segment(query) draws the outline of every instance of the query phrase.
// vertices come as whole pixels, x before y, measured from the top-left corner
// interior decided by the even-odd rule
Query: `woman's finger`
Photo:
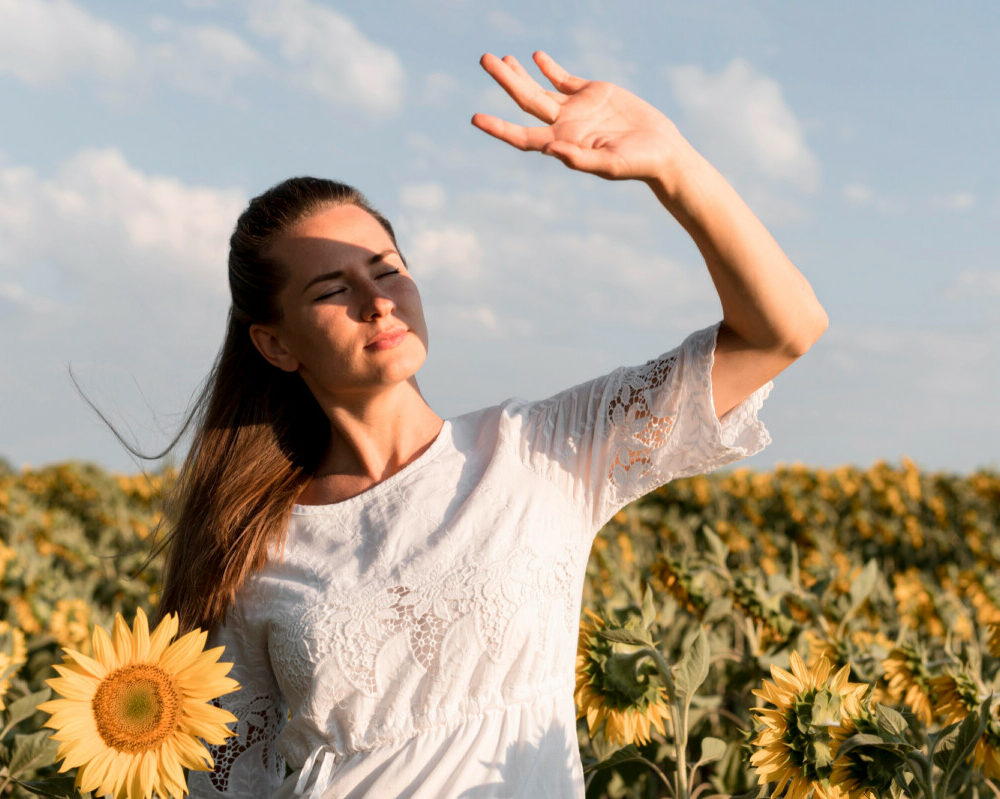
[[[606,178],[613,179],[621,175],[625,165],[619,156],[606,153],[590,148],[581,147],[571,142],[559,141],[552,141],[541,148],[542,153],[556,157],[569,167],[576,170],[592,173]]]
[[[528,72],[514,56],[510,55],[505,55],[501,60],[509,66],[531,86],[552,99],[560,105],[565,98],[561,93],[546,89]]]
[[[587,80],[573,75],[568,72],[546,53],[538,50],[533,57],[540,70],[548,78],[555,88],[564,93],[574,93],[584,87],[588,82]]]
[[[501,60],[508,65],[511,69],[517,73],[523,78],[537,85],[540,89],[542,88],[526,70],[514,56],[507,54]]]
[[[521,109],[548,123],[555,121],[560,105],[529,76],[525,77],[526,73],[518,72],[513,66],[491,54],[487,53],[481,58],[480,63],[483,67],[512,98]]]
[[[527,127],[508,122],[487,114],[477,113],[472,118],[472,124],[485,132],[522,150],[540,150],[547,144],[553,140],[553,135],[549,126],[533,127]]]

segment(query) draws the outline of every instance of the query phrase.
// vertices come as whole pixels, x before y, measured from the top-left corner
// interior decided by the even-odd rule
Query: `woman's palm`
[[[679,135],[670,120],[652,106],[626,90],[607,82],[589,81],[570,75],[544,53],[535,53],[536,62],[558,91],[545,91],[511,56],[501,60],[489,55],[483,57],[482,65],[521,107],[547,124],[539,127],[523,127],[482,113],[473,116],[473,124],[490,134],[523,150],[536,150],[558,157],[572,168],[593,173],[608,179],[651,178],[662,168],[668,156],[670,138]]]

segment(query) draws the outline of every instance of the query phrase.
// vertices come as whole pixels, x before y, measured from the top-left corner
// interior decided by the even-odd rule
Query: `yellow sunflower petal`
[[[100,681],[92,677],[87,678],[76,676],[51,678],[46,681],[48,686],[55,692],[69,700],[88,701],[92,699]]]
[[[214,761],[208,749],[200,742],[194,738],[189,736],[177,735],[172,741],[182,764],[185,768],[197,770],[208,770],[214,767]]]
[[[119,657],[111,638],[105,629],[99,626],[96,626],[92,635],[92,648],[95,658],[106,666],[109,671],[113,671],[126,661]]]
[[[80,782],[80,788],[85,792],[92,792],[104,786],[108,776],[108,767],[114,761],[116,752],[110,749],[103,749],[96,757],[81,767],[78,772],[78,778]]]
[[[117,613],[113,625],[113,632],[112,639],[114,650],[118,658],[119,665],[123,665],[127,663],[135,662],[131,632],[122,615]]]
[[[184,774],[177,748],[174,744],[176,736],[174,736],[164,742],[161,746],[158,754],[159,760],[159,776],[165,787],[157,792],[166,795],[182,796],[185,792],[184,786],[185,782]]]
[[[188,633],[176,640],[168,647],[159,661],[163,668],[171,672],[175,673],[202,649],[207,638],[207,633],[197,630]]]
[[[138,608],[133,622],[132,633],[133,658],[135,662],[143,662],[147,660],[150,649],[150,637],[147,617],[141,608]]]
[[[157,661],[161,659],[163,653],[166,649],[170,642],[177,634],[179,623],[178,618],[176,614],[171,613],[166,615],[159,623],[150,635],[150,640],[148,657],[152,661]]]
[[[65,656],[72,658],[76,665],[96,678],[103,680],[107,675],[117,664],[108,666],[104,663],[89,657],[75,650],[64,648],[63,651]]]

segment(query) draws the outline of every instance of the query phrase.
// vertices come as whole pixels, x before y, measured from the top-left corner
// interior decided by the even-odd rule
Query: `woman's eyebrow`
[[[304,286],[303,293],[316,284],[327,280],[331,280],[344,276],[344,270],[335,270],[335,271],[325,273],[315,276]],[[367,261],[368,266],[374,265],[385,259],[388,255],[398,254],[397,250],[389,248],[371,256]]]

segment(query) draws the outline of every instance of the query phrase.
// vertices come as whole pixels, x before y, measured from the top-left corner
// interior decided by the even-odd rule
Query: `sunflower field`
[[[1000,474],[986,469],[964,475],[923,472],[905,458],[901,463],[817,470],[794,464],[763,473],[743,468],[672,482],[620,511],[596,538],[589,562],[577,663],[578,733],[589,797],[844,797],[1000,797]],[[155,608],[160,562],[146,562],[172,472],[119,476],[82,463],[17,471],[0,465],[0,796],[72,796],[73,778],[57,774],[56,746],[39,705],[53,699],[45,680],[55,677],[63,646],[88,654],[92,630]]]

